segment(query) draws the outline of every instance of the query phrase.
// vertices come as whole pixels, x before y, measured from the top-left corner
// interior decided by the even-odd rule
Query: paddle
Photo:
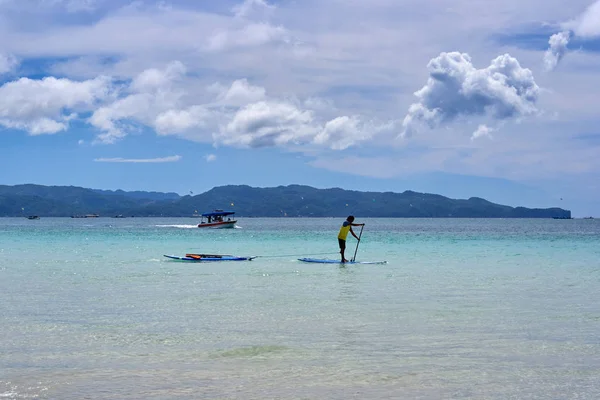
[[[361,227],[361,232],[360,230],[359,236],[356,247],[354,255],[352,259],[351,260],[353,263],[355,260],[359,244],[361,239],[362,233],[364,227],[364,223]]]

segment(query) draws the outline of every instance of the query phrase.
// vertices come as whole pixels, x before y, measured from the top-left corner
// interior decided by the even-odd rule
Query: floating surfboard
[[[385,264],[388,262],[386,261],[348,261],[344,263],[343,263],[339,260],[324,259],[304,258],[300,258],[297,260],[304,262],[314,263],[335,264]]]
[[[241,257],[229,255],[214,255],[192,254],[186,254],[185,257],[176,256],[172,255],[165,255],[163,256],[174,260],[183,261],[200,262],[223,261],[250,261],[257,257]]]

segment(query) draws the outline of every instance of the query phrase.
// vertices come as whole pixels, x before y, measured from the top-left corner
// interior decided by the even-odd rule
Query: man
[[[363,226],[366,224],[354,224],[353,222],[355,218],[351,214],[343,223],[341,227],[338,235],[338,239],[340,250],[342,263],[349,261],[345,257],[346,239],[349,231],[357,240],[360,240],[358,236],[354,232],[352,229],[352,226]]]

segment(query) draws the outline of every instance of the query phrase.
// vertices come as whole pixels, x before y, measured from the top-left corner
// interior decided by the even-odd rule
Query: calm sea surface
[[[238,230],[205,230],[194,228],[197,220],[190,218],[73,219],[69,218],[0,218],[0,399],[360,399],[600,399],[600,220],[382,219],[367,219],[357,258],[364,261],[388,260],[386,265],[305,264],[295,260],[301,256],[337,258],[337,232],[344,219],[240,219]],[[249,262],[187,263],[166,260],[162,254],[184,255],[189,252],[206,252],[259,257]],[[351,258],[357,241],[349,237],[347,253]]]

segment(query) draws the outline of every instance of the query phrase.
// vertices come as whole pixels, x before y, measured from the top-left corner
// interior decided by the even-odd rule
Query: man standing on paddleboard
[[[340,249],[341,257],[341,262],[344,263],[348,261],[345,257],[346,239],[349,231],[357,240],[360,240],[358,236],[354,232],[352,229],[352,226],[363,226],[366,224],[357,224],[353,223],[355,217],[351,215],[343,222],[338,235],[338,240]]]

